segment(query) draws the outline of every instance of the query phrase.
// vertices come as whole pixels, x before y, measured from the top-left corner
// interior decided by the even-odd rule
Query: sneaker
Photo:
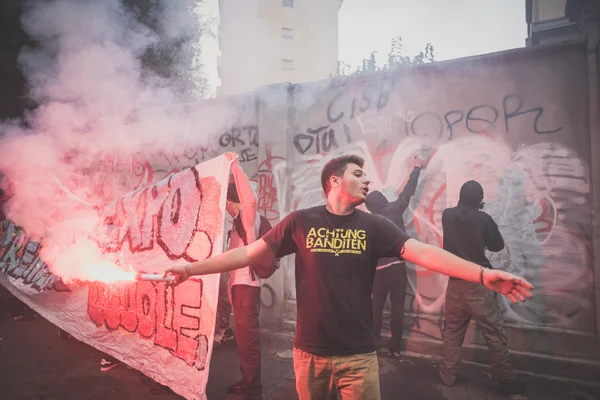
[[[445,386],[454,386],[458,381],[458,376],[454,375],[451,375],[441,370],[438,371],[442,382]]]
[[[380,347],[382,348],[377,349],[376,354],[380,357],[388,356],[389,354],[389,350],[386,348]]]
[[[229,328],[225,330],[222,340],[222,342],[226,342],[230,340],[234,339],[234,333],[232,329],[230,328]]]
[[[121,362],[115,359],[106,359],[102,358],[100,364],[100,371],[104,372],[108,371],[121,364],[123,364]]]
[[[402,354],[398,351],[390,351],[388,356],[393,359],[398,359],[402,358]]]
[[[234,333],[232,329],[229,328],[224,331],[221,331],[215,334],[214,341],[214,345],[219,345],[226,342],[231,340],[234,339]]]

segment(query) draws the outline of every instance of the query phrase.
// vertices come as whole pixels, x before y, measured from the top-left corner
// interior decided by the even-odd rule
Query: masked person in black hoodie
[[[490,351],[493,369],[501,391],[507,393],[515,393],[520,389],[515,380],[515,375],[507,345],[507,337],[503,324],[502,311],[497,302],[497,296],[479,283],[474,283],[450,277],[446,293],[444,321],[442,330],[443,344],[443,359],[440,369],[440,375],[444,385],[452,385],[456,383],[461,357],[461,349],[469,321],[474,319]],[[475,263],[485,268],[493,268],[485,254],[485,249],[495,252],[501,251],[504,247],[504,241],[497,225],[490,215],[482,211],[484,194],[482,186],[477,181],[467,181],[461,188],[458,206],[444,210],[442,217],[444,249],[460,257]]]

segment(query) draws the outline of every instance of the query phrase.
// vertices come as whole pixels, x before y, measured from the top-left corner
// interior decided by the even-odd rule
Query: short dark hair
[[[331,188],[329,182],[330,176],[341,176],[344,174],[347,164],[355,164],[362,168],[363,168],[364,164],[364,159],[357,155],[351,154],[335,157],[326,163],[322,170],[321,177],[321,181],[322,187],[326,195],[327,195]]]
[[[237,188],[235,182],[230,182],[228,185],[227,196],[227,200],[231,201],[235,203],[240,203],[240,200],[238,195]]]

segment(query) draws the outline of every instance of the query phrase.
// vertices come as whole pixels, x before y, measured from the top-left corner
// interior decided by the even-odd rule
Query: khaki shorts
[[[296,379],[296,389],[300,400],[336,400],[339,392],[342,399],[367,400],[380,400],[379,370],[376,352],[347,356],[319,356],[294,348],[294,367]]]

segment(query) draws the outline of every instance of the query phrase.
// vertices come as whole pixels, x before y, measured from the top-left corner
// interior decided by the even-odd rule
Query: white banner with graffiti
[[[228,179],[232,163],[238,162],[232,152],[165,178],[149,187],[129,193],[107,206],[100,215],[101,227],[93,236],[102,257],[90,258],[90,264],[81,266],[89,279],[66,280],[56,274],[56,269],[42,261],[46,244],[29,240],[26,233],[9,221],[2,222],[0,253],[0,283],[41,315],[76,338],[126,363],[189,399],[204,399],[212,348],[219,276],[214,275],[189,280],[174,289],[163,282],[137,281],[134,273],[161,273],[166,267],[208,258],[222,251],[225,201]],[[84,244],[91,241],[84,237]]]

